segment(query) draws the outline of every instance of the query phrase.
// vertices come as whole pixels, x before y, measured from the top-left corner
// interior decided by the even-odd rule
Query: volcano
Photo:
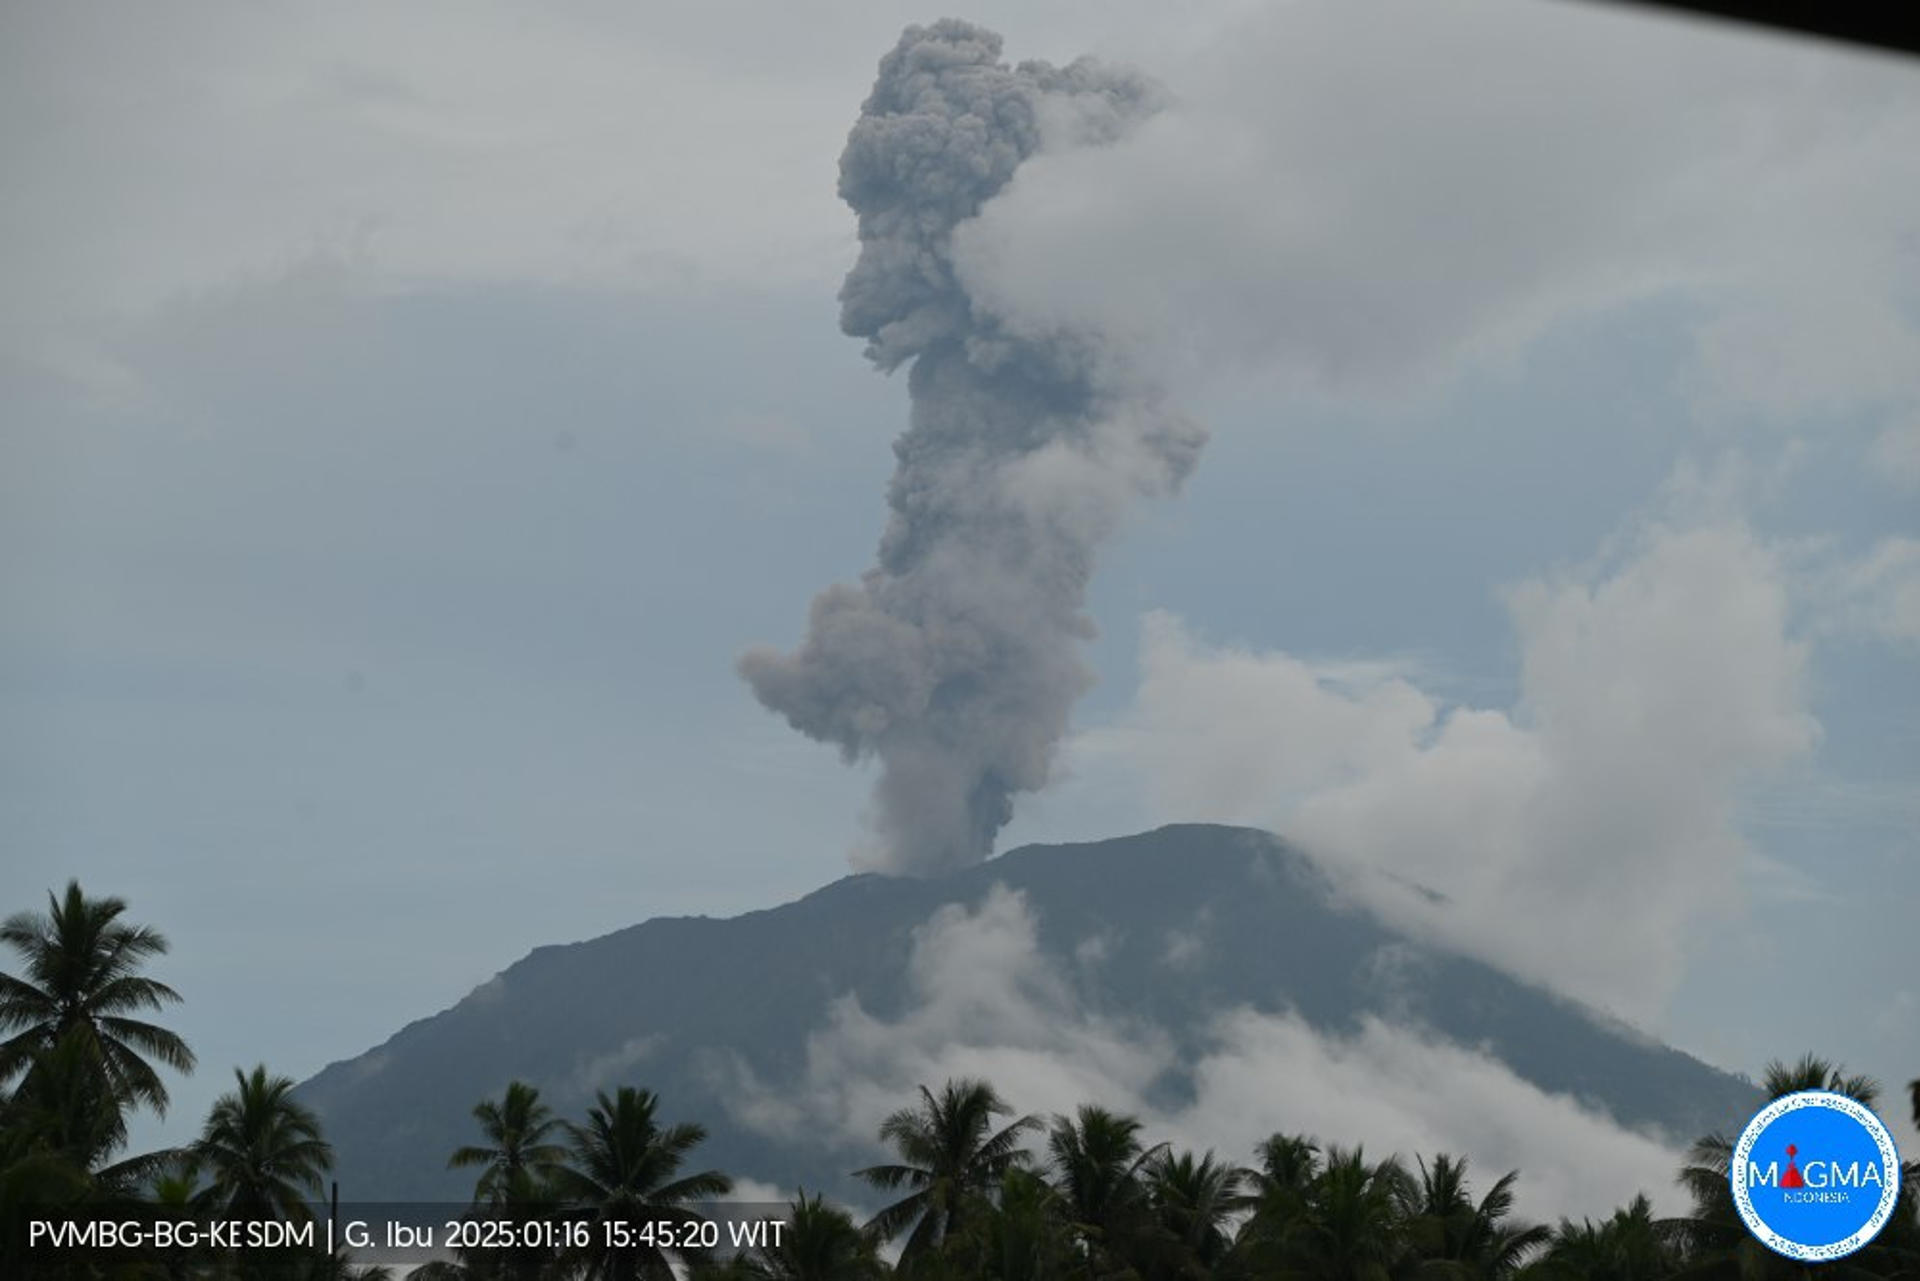
[[[852,875],[791,903],[731,918],[656,918],[589,941],[537,948],[444,1012],[411,1024],[365,1054],[329,1066],[299,1087],[335,1146],[342,1193],[358,1200],[466,1200],[473,1174],[447,1170],[448,1153],[477,1139],[470,1109],[517,1078],[534,1084],[560,1117],[580,1117],[597,1091],[630,1083],[657,1092],[666,1121],[699,1121],[710,1132],[695,1161],[767,1184],[852,1193],[847,1172],[874,1157],[825,1124],[806,1125],[807,1088],[818,1085],[818,1037],[851,1009],[881,1038],[926,999],[928,925],[1016,895],[1059,999],[1114,1028],[1144,1030],[1163,1048],[1169,1067],[1147,1086],[1154,1103],[1177,1109],[1226,1012],[1284,1015],[1331,1037],[1389,1024],[1497,1061],[1523,1082],[1678,1147],[1706,1131],[1735,1127],[1761,1102],[1755,1086],[1587,1008],[1472,958],[1405,935],[1342,894],[1309,856],[1267,832],[1215,825],[1180,825],[1097,843],[1028,846],[940,878]],[[742,1101],[746,1084],[801,1116],[770,1126]],[[990,1003],[967,1018],[992,1023]]]

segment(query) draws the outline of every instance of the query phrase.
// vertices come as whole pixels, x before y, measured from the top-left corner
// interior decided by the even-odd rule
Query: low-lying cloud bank
[[[1518,699],[1506,709],[1453,705],[1392,670],[1320,666],[1285,653],[1208,645],[1166,613],[1147,616],[1137,698],[1118,724],[1081,735],[1074,768],[1136,778],[1162,814],[1254,823],[1286,832],[1329,864],[1350,889],[1400,925],[1638,1022],[1654,1022],[1683,974],[1690,942],[1709,924],[1741,909],[1748,850],[1736,820],[1742,789],[1809,755],[1820,733],[1809,707],[1808,656],[1789,590],[1797,572],[1791,558],[1736,519],[1651,518],[1635,526],[1590,565],[1526,581],[1505,594],[1521,656]],[[1442,900],[1409,891],[1409,882],[1441,891]]]
[[[1039,948],[1036,920],[1022,895],[998,885],[975,907],[944,906],[916,931],[909,977],[914,1001],[899,1019],[880,1019],[845,995],[809,1040],[806,1067],[796,1082],[759,1082],[746,1075],[728,1092],[738,1121],[765,1134],[827,1136],[855,1155],[872,1151],[882,1118],[910,1102],[917,1087],[957,1076],[986,1077],[1020,1111],[1065,1114],[1090,1101],[1141,1116],[1151,1137],[1250,1162],[1254,1145],[1275,1131],[1306,1133],[1380,1154],[1464,1153],[1485,1185],[1509,1168],[1522,1170],[1520,1210],[1534,1217],[1601,1215],[1641,1190],[1663,1207],[1679,1208],[1672,1182],[1680,1156],[1658,1140],[1626,1130],[1568,1097],[1546,1094],[1483,1053],[1370,1019],[1352,1036],[1326,1036],[1293,1015],[1269,1015],[1243,1008],[1219,1012],[1201,1058],[1183,1065],[1164,1031],[1083,1008],[1069,974]],[[1181,1065],[1190,1069],[1195,1090],[1189,1103],[1155,1106],[1153,1084]]]

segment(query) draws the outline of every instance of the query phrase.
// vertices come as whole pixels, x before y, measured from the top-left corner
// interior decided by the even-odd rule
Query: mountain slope
[[[941,880],[851,876],[790,904],[729,919],[659,918],[583,943],[539,948],[443,1013],[410,1025],[372,1052],[330,1066],[300,1087],[336,1147],[343,1191],[357,1199],[465,1199],[472,1175],[444,1169],[447,1152],[473,1139],[470,1107],[516,1077],[538,1084],[560,1114],[578,1116],[596,1089],[632,1082],[660,1093],[668,1120],[698,1120],[712,1131],[700,1162],[781,1186],[836,1187],[849,1164],[845,1153],[805,1136],[770,1136],[739,1125],[728,1105],[741,1071],[776,1088],[805,1072],[808,1037],[828,1021],[831,1002],[851,992],[876,1020],[901,1018],[916,998],[909,972],[917,932],[943,904],[977,904],[997,883],[1023,894],[1042,952],[1073,980],[1075,1001],[1101,1014],[1163,1031],[1186,1063],[1198,1058],[1215,1015],[1239,1007],[1297,1014],[1321,1031],[1352,1031],[1367,1016],[1416,1025],[1464,1046],[1480,1048],[1541,1089],[1578,1098],[1633,1128],[1658,1128],[1681,1140],[1740,1121],[1758,1102],[1754,1087],[1476,961],[1412,942],[1336,896],[1311,861],[1264,832],[1185,824],[1108,842],[1023,848]],[[1192,1084],[1176,1072],[1155,1088],[1175,1101]]]

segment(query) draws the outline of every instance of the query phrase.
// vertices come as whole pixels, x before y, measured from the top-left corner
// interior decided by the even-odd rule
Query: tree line
[[[1895,1217],[1869,1247],[1837,1263],[1810,1268],[1770,1253],[1740,1223],[1727,1179],[1733,1140],[1715,1133],[1693,1142],[1677,1178],[1691,1205],[1686,1215],[1658,1216],[1644,1193],[1604,1218],[1529,1224],[1516,1216],[1517,1170],[1477,1188],[1464,1156],[1383,1156],[1305,1135],[1249,1136],[1249,1164],[1152,1140],[1139,1119],[1088,1102],[1069,1116],[1017,1115],[990,1082],[958,1078],[930,1087],[885,1119],[877,1136],[893,1159],[855,1171],[883,1206],[864,1218],[805,1189],[787,1206],[781,1235],[730,1256],[583,1230],[550,1248],[472,1250],[411,1270],[414,1281],[641,1281],[678,1275],[711,1281],[1377,1281],[1525,1278],[1531,1281],[1749,1281],[1811,1275],[1920,1279],[1919,1163],[1906,1166]],[[196,1061],[184,1039],[149,1019],[181,998],[143,971],[168,945],[157,931],[125,921],[124,900],[89,897],[73,882],[41,912],[19,912],[0,924],[0,940],[18,959],[19,971],[0,974],[0,1276],[147,1281],[390,1281],[398,1272],[321,1251],[117,1251],[109,1257],[31,1253],[23,1236],[28,1211],[139,1203],[177,1213],[262,1222],[304,1222],[333,1168],[333,1151],[288,1077],[236,1068],[234,1088],[215,1101],[196,1139],[186,1146],[128,1156],[128,1116],[141,1107],[163,1113],[169,1100],[157,1066],[190,1073]],[[707,1132],[696,1123],[668,1123],[653,1092],[632,1085],[601,1092],[578,1121],[559,1118],[532,1085],[517,1081],[472,1108],[476,1141],[449,1154],[449,1167],[476,1172],[470,1214],[492,1222],[584,1224],[682,1222],[733,1191],[732,1178],[693,1159]],[[1818,1087],[1876,1105],[1877,1083],[1813,1056],[1768,1066],[1762,1086],[1771,1097]],[[1911,1100],[1920,1127],[1920,1080]]]

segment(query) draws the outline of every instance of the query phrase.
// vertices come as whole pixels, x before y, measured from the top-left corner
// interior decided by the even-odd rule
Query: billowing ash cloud
[[[883,766],[874,801],[882,870],[928,873],[984,859],[1010,815],[1013,794],[1042,787],[1073,702],[1092,682],[1078,649],[1093,629],[1081,606],[1098,545],[1134,497],[1172,492],[1194,464],[1205,432],[1167,409],[1155,391],[1129,372],[1124,354],[1096,330],[1017,328],[970,295],[952,254],[953,237],[1037,150],[1108,143],[1157,107],[1158,94],[1144,78],[1082,60],[1062,69],[1037,61],[1006,67],[997,35],[958,21],[909,28],[886,58],[841,160],[840,194],[857,212],[862,251],[841,292],[843,330],[867,339],[867,356],[885,372],[909,363],[910,427],[896,442],[890,518],[875,564],[856,585],[832,585],[813,600],[807,637],[794,655],[752,649],[739,664],[761,702],[809,736],[838,745],[848,761],[877,755]]]

